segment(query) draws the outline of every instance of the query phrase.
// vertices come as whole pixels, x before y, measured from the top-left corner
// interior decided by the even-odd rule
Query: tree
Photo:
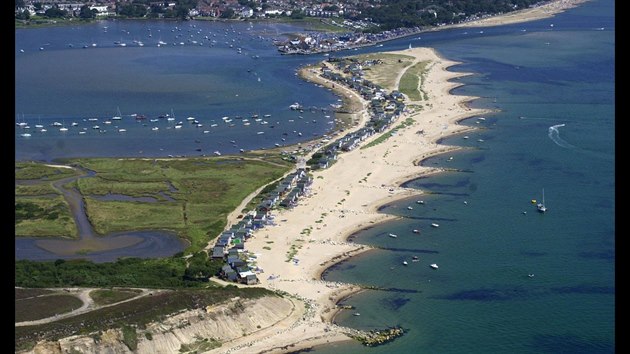
[[[234,14],[234,10],[227,8],[229,9],[227,9],[221,13],[220,18],[224,18],[228,19],[233,18]]]
[[[30,18],[30,12],[26,9],[21,12],[19,12],[16,16],[17,19],[24,20],[29,20]]]
[[[67,16],[67,11],[59,9],[57,6],[55,6],[45,11],[45,16],[49,18],[62,18]]]
[[[302,19],[305,17],[305,13],[303,11],[299,10],[295,10],[291,12],[290,18],[295,19]]]
[[[90,9],[88,5],[84,5],[80,8],[80,12],[79,17],[82,19],[94,19],[96,16],[97,10],[93,9],[95,10]]]

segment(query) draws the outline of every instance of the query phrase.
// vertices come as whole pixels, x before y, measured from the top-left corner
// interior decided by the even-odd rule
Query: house
[[[248,18],[253,16],[253,12],[254,13],[252,8],[248,6],[245,6],[240,9],[240,16],[244,18]]]
[[[223,246],[217,246],[213,247],[213,250],[211,258],[216,259],[220,259],[224,258],[225,254],[225,247]]]
[[[254,218],[253,223],[254,228],[263,228],[266,223],[267,218],[266,216],[266,212],[258,212]]]
[[[248,285],[254,285],[260,282],[255,274],[248,274],[245,279],[245,283]]]
[[[238,280],[238,273],[233,270],[230,270],[232,271],[226,272],[225,276],[227,280],[235,282],[239,281]]]
[[[238,272],[240,282],[249,285],[253,285],[258,283],[259,281],[255,274],[250,270],[246,270],[248,271]]]

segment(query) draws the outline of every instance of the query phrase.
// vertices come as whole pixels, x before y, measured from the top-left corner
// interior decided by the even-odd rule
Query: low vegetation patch
[[[56,197],[16,197],[15,202],[15,236],[47,236],[76,237],[77,233],[74,221],[69,209],[62,196]]]
[[[22,287],[58,287],[65,286],[72,287],[76,286],[85,287],[153,287],[177,288],[190,287],[205,287],[211,284],[206,281],[201,282],[186,276],[187,267],[186,260],[176,256],[167,258],[157,259],[124,258],[115,262],[95,263],[84,260],[63,260],[40,262],[25,260],[16,260],[15,265],[15,285]],[[222,263],[213,259],[204,271],[215,274],[220,270]]]
[[[76,296],[63,294],[54,294],[15,300],[15,322],[31,321],[49,317],[69,312],[82,306],[83,302],[78,298]]]
[[[197,335],[195,342],[186,344],[182,344],[179,350],[180,353],[190,353],[192,354],[197,353],[201,353],[216,348],[221,347],[222,343],[214,338],[202,338]]]
[[[197,290],[183,289],[176,291],[159,293],[109,307],[96,310],[76,316],[45,324],[34,326],[15,327],[15,349],[27,347],[41,340],[55,340],[78,334],[87,334],[108,329],[128,327],[126,343],[131,349],[134,345],[134,332],[137,346],[137,328],[144,328],[148,323],[161,320],[167,316],[185,310],[202,308],[224,302],[235,297],[246,299],[259,298],[265,296],[275,296],[274,292],[261,288],[239,288],[235,286],[228,286],[223,288],[201,289]]]
[[[141,290],[133,289],[124,289],[126,290],[118,289],[98,289],[90,292],[89,295],[92,299],[97,305],[106,305],[119,302],[125,300],[138,296],[141,292]]]
[[[53,293],[53,291],[45,289],[20,288],[15,288],[15,300],[17,300],[29,298]]]
[[[39,179],[47,181],[51,181],[73,176],[80,174],[75,169],[67,168],[51,167],[41,163],[35,162],[15,162],[15,180],[32,180]]]

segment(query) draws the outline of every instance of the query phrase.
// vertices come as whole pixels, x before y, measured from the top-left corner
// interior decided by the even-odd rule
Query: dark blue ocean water
[[[390,288],[382,291],[366,291],[345,301],[357,309],[337,316],[338,324],[364,329],[401,325],[408,333],[388,345],[369,349],[352,342],[317,348],[316,353],[608,353],[615,351],[615,172],[614,1],[594,0],[550,19],[493,28],[444,30],[389,42],[382,47],[350,51],[339,55],[427,46],[436,48],[443,57],[463,63],[451,69],[474,74],[458,80],[464,84],[453,93],[482,97],[471,105],[500,110],[483,120],[469,119],[461,123],[482,129],[443,140],[467,149],[426,160],[424,164],[451,167],[461,170],[410,181],[406,185],[427,191],[423,206],[410,199],[384,206],[383,211],[406,217],[357,233],[355,241],[382,247],[338,265],[326,274],[326,279]],[[172,112],[184,122],[182,130],[167,129],[167,122],[156,132],[125,115],[126,133],[103,133],[70,131],[63,135],[55,129],[23,139],[16,129],[16,159],[48,159],[67,156],[125,156],[178,154],[195,155],[195,138],[202,141],[204,151],[270,147],[284,136],[287,143],[330,130],[329,113],[320,109],[336,102],[337,97],[294,76],[297,66],[321,60],[324,56],[281,57],[267,39],[292,30],[278,25],[242,24],[193,23],[110,22],[86,27],[47,29],[51,36],[42,36],[41,31],[16,31],[16,123],[24,117],[30,125],[58,120],[67,125],[76,120],[84,127],[83,117],[111,117],[119,106],[122,115],[137,113],[151,117]],[[221,117],[271,114],[267,125],[224,124]],[[222,36],[212,48],[186,42],[214,35]],[[295,101],[318,109],[299,114],[286,108]],[[541,199],[543,188],[548,212],[538,214],[530,199]],[[197,117],[205,126],[199,129],[185,124],[188,116]],[[132,45],[136,37],[146,43],[142,48]],[[115,47],[113,41],[126,41],[126,48]],[[159,35],[169,46],[156,47]],[[97,48],[80,48],[94,40]],[[151,28],[152,37],[139,37]],[[250,41],[243,33],[255,32]],[[214,121],[218,126],[203,132]],[[437,262],[439,270],[428,267]],[[415,254],[420,262],[410,262]],[[386,237],[391,232],[399,238]]]
[[[390,222],[355,234],[355,241],[381,248],[338,265],[326,274],[325,279],[389,288],[385,291],[367,291],[344,301],[357,309],[338,315],[337,324],[368,330],[397,325],[409,331],[402,338],[381,347],[367,348],[353,342],[315,349],[316,353],[609,353],[615,352],[615,161],[614,12],[612,0],[590,2],[551,19],[494,28],[455,30],[394,42],[381,49],[403,49],[410,44],[435,47],[442,56],[464,63],[451,69],[475,74],[458,80],[465,84],[453,93],[482,97],[471,105],[501,110],[497,113],[460,122],[482,129],[444,139],[443,144],[465,146],[464,150],[428,159],[424,165],[452,167],[460,170],[410,181],[405,185],[430,192],[417,205],[416,198],[383,206],[383,212],[406,217],[399,221]],[[530,199],[541,199],[544,187],[546,214],[538,213]],[[437,262],[439,270],[428,267]],[[420,262],[410,261],[415,254]],[[394,232],[399,238],[386,237]],[[429,227],[435,221],[440,228]]]

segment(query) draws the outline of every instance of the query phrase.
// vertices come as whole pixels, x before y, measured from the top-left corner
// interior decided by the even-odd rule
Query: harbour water
[[[406,185],[427,191],[420,205],[415,198],[386,205],[382,211],[405,217],[355,234],[354,241],[380,247],[328,270],[325,279],[380,287],[388,290],[367,290],[344,301],[357,309],[337,315],[337,324],[366,330],[401,325],[407,334],[386,345],[368,349],[352,341],[313,349],[317,353],[614,353],[615,349],[615,172],[614,1],[594,0],[549,19],[499,27],[444,30],[389,42],[380,47],[344,52],[337,55],[404,49],[410,45],[434,47],[444,57],[464,63],[452,69],[473,74],[458,80],[465,84],[453,92],[480,97],[472,106],[497,109],[498,113],[466,120],[460,123],[481,128],[476,131],[444,138],[442,143],[468,147],[460,151],[428,159],[423,164],[451,167],[459,170],[410,181]],[[330,131],[333,115],[322,109],[338,101],[334,95],[294,76],[297,66],[322,60],[325,56],[280,56],[267,38],[292,30],[277,25],[198,23],[177,24],[188,37],[177,37],[186,45],[171,45],[174,23],[146,22],[107,22],[75,29],[59,28],[44,44],[36,31],[16,31],[16,122],[23,118],[31,124],[64,120],[65,124],[88,117],[111,118],[119,107],[123,115],[138,113],[152,118],[173,111],[184,127],[167,129],[168,121],[155,132],[126,115],[127,135],[106,133],[64,134],[53,130],[24,139],[16,129],[16,159],[48,160],[71,156],[154,156],[198,154],[192,141],[203,138],[203,152],[217,150],[227,152],[271,146],[284,136],[287,144]],[[213,48],[186,44],[202,27],[205,36],[258,32],[239,44],[248,55],[236,53],[236,46],[229,48],[231,37],[223,37]],[[224,124],[222,117],[270,114],[276,128]],[[145,47],[132,47],[135,34],[149,32],[155,40],[158,27],[168,46],[158,47],[143,36]],[[197,117],[204,125],[220,124],[208,133],[186,124],[187,116]],[[294,102],[317,108],[302,115],[287,108]],[[530,200],[541,199],[543,188],[548,212],[540,214]],[[67,47],[68,43],[87,43],[99,41],[96,48]],[[112,42],[126,40],[129,47],[116,47]]]
[[[16,128],[16,159],[49,161],[62,157],[133,156],[189,156],[212,155],[215,150],[223,154],[292,144],[325,134],[333,128],[334,113],[331,104],[339,103],[331,92],[305,82],[296,76],[296,68],[307,63],[316,63],[325,57],[281,56],[271,42],[287,33],[302,31],[301,27],[277,24],[230,22],[103,21],[87,25],[16,31],[15,63],[16,91],[15,114],[17,123],[27,123],[30,129]],[[303,112],[288,109],[295,101],[305,108]],[[120,120],[111,119],[120,115]]]

